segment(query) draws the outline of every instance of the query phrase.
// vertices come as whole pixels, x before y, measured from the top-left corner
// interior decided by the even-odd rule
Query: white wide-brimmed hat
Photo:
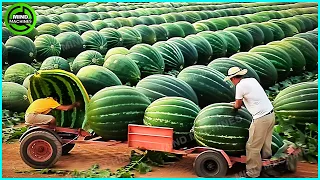
[[[238,67],[231,67],[228,71],[228,75],[225,79],[224,77],[224,81],[230,80],[231,78],[236,76],[239,75],[245,75],[247,73],[247,69],[242,69]]]

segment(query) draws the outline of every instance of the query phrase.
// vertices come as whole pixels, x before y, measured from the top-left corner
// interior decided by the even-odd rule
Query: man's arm
[[[234,104],[234,108],[236,109],[240,109],[242,105],[243,102],[242,99],[236,99],[235,103]]]
[[[80,103],[78,102],[76,102],[71,105],[61,105],[56,108],[58,110],[67,111],[72,109],[80,105]]]

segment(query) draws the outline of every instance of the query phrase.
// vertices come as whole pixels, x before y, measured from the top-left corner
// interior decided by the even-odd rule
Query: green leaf
[[[313,124],[309,124],[308,126],[309,130],[314,131],[318,131],[318,129],[317,125],[312,123]]]
[[[146,174],[146,173],[151,171],[152,169],[150,166],[145,163],[142,162],[138,165],[137,170],[138,172],[142,174]]]

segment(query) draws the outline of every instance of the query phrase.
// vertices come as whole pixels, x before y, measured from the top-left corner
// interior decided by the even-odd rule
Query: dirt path
[[[109,147],[104,147],[101,145],[78,145],[72,150],[70,155],[62,156],[53,169],[80,170],[85,170],[89,168],[94,164],[99,164],[102,169],[110,169],[113,171],[128,164],[129,160],[130,149],[125,144]],[[2,164],[3,169],[2,173],[3,177],[67,177],[55,174],[54,175],[34,174],[29,173],[25,174],[16,173],[16,171],[22,171],[31,170],[31,168],[22,161],[19,154],[19,143],[10,144],[2,144],[2,157],[3,155]],[[188,156],[175,163],[164,167],[153,167],[153,171],[141,176],[139,173],[135,173],[136,177],[176,177],[174,178],[183,177],[197,177],[194,172],[192,166],[195,156]],[[318,177],[318,168],[317,164],[299,163],[297,172],[293,174],[286,174],[282,177]],[[228,172],[228,177],[233,177],[233,175],[240,167],[235,167]]]

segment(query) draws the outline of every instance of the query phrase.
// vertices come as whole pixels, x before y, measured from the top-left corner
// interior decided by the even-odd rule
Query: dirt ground
[[[101,169],[109,169],[113,171],[128,164],[130,151],[126,144],[122,144],[120,145],[107,147],[100,145],[77,144],[68,156],[62,156],[53,169],[78,170],[85,170],[89,168],[94,164],[99,164]],[[52,177],[65,178],[69,176],[57,175],[58,174],[49,175],[34,173],[35,174],[28,173],[22,174],[15,171],[25,171],[33,169],[24,163],[20,157],[19,150],[19,143],[18,142],[11,144],[2,144],[2,168],[2,177]],[[185,178],[190,177],[197,177],[193,170],[193,166],[192,166],[195,156],[188,156],[179,161],[164,167],[153,167],[152,172],[142,175],[138,173],[134,173],[136,177],[172,177],[176,178],[183,177]],[[299,162],[296,173],[282,175],[282,177],[318,177],[318,164],[312,164]],[[236,172],[244,166],[237,166],[234,168],[230,169],[227,176],[232,178]]]

